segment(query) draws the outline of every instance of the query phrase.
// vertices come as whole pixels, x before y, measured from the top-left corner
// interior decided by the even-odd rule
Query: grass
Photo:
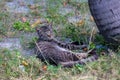
[[[5,0],[3,0],[0,4],[1,11],[0,12],[0,39],[2,42],[2,38],[7,37],[19,37],[21,40],[21,44],[23,48],[33,48],[34,46],[34,39],[36,39],[36,35],[31,36],[31,35],[31,33],[35,33],[34,29],[30,26],[35,23],[35,25],[37,25],[34,19],[44,18],[46,20],[53,23],[54,29],[55,34],[63,39],[69,38],[73,41],[77,41],[82,42],[88,44],[90,48],[94,48],[97,45],[103,45],[103,46],[107,45],[102,37],[99,35],[97,33],[96,27],[92,18],[89,11],[88,4],[84,2],[85,3],[76,2],[76,0],[68,0],[68,2],[65,1],[67,0],[48,0],[47,5],[44,12],[42,14],[41,10],[43,6],[39,5],[40,6],[36,6],[38,1],[40,0],[36,0],[36,5],[34,5],[35,9],[32,9],[30,13],[26,15],[27,14],[14,14],[14,15],[8,12],[4,11],[3,7],[5,3]],[[120,49],[118,48],[113,56],[101,56],[98,61],[82,66],[83,65],[76,65],[75,67],[68,69],[70,68],[61,68],[60,66],[56,67],[51,65],[47,65],[47,66],[39,60],[34,56],[28,57],[23,56],[19,50],[13,50],[13,51],[6,49],[0,49],[0,80],[120,80],[120,59]],[[63,15],[59,13],[60,7],[65,8],[69,7],[69,6],[73,8],[73,11],[70,12],[64,15]],[[73,17],[74,16],[81,16],[81,18],[79,21],[72,23],[68,21],[69,17]],[[28,22],[28,23],[21,22],[21,19],[25,18]],[[30,34],[29,38],[23,35],[25,34],[28,36]],[[98,52],[101,53],[101,49],[98,49]],[[52,4],[57,4],[55,5]]]
[[[86,66],[78,65],[77,65],[73,68],[62,68],[59,66],[57,67],[50,65],[47,66],[41,62],[33,56],[29,57],[23,57],[20,53],[20,52],[16,50],[12,51],[10,51],[6,49],[2,49],[1,51],[0,49],[0,55],[1,53],[0,60],[0,79],[3,80],[9,79],[10,80],[44,80],[78,80],[112,80],[119,80],[120,78],[120,62],[119,60],[120,56],[119,56],[116,54],[110,57],[111,56],[101,56],[99,60],[98,58],[98,61],[91,63],[87,64]]]

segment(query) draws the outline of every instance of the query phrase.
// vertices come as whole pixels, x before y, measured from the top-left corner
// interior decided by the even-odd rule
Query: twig
[[[95,29],[95,27],[93,27],[92,31],[90,36],[88,49],[90,48],[90,44],[92,41],[93,34]]]
[[[35,43],[40,53],[44,59],[47,64],[48,66],[49,64],[46,59],[38,45],[36,41],[35,42]]]

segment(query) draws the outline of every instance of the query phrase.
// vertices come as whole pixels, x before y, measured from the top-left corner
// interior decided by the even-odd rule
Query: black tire
[[[103,35],[106,40],[106,41],[114,43],[118,43],[119,46],[120,44],[120,0],[88,0],[88,2],[90,9],[92,15],[101,34]]]

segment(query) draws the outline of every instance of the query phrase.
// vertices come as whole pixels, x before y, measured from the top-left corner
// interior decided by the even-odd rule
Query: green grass
[[[24,48],[33,48],[34,46],[34,39],[36,39],[36,36],[34,36],[30,39],[23,35],[26,34],[35,33],[33,28],[31,28],[31,24],[33,24],[32,19],[33,21],[35,17],[45,18],[48,22],[52,22],[53,26],[56,36],[58,36],[64,39],[69,38],[73,41],[77,41],[89,44],[89,48],[93,48],[97,45],[96,44],[106,45],[110,45],[105,43],[104,39],[99,35],[97,33],[96,27],[93,20],[92,22],[91,17],[87,3],[79,3],[74,0],[68,0],[68,1],[67,5],[72,6],[75,10],[75,12],[73,11],[65,15],[62,15],[59,13],[60,7],[67,7],[62,4],[67,0],[48,0],[48,2],[46,8],[45,13],[40,12],[40,11],[42,7],[41,5],[37,7],[36,8],[35,10],[31,11],[29,15],[22,14],[12,15],[12,14],[5,11],[4,12],[3,5],[5,4],[4,0],[2,0],[0,4],[0,10],[1,8],[0,15],[0,37],[1,41],[3,37],[7,36],[8,37],[20,37],[22,46]],[[23,57],[19,51],[20,50],[15,50],[11,51],[7,49],[0,49],[0,80],[120,80],[120,59],[120,49],[118,48],[113,56],[102,56],[96,61],[83,66],[81,65],[76,65],[75,67],[68,69],[70,68],[61,68],[60,66],[56,67],[51,65],[44,66],[46,65],[39,60],[34,56],[28,57]],[[75,24],[68,22],[68,18],[76,15],[80,15],[83,22],[73,23]],[[24,17],[26,18],[27,15],[27,19],[28,23],[22,23],[20,18]],[[99,48],[99,53],[101,53],[100,49]],[[40,0],[35,0],[38,1]],[[57,5],[52,5],[55,4]],[[33,30],[32,32],[30,31]]]
[[[56,67],[51,65],[46,66],[39,60],[34,57],[36,56],[28,57],[23,57],[20,53],[20,52],[16,50],[12,51],[10,51],[6,49],[2,49],[1,51],[0,49],[0,79],[7,80],[5,79],[14,80],[20,79],[25,80],[40,80],[38,79],[47,80],[66,80],[99,80],[97,79],[104,80],[119,80],[120,78],[120,62],[119,60],[120,56],[119,56],[116,54],[110,57],[111,56],[101,56],[98,60],[98,61],[91,63],[88,64],[83,66],[81,65],[76,65],[75,67],[71,68],[61,68],[60,66]]]

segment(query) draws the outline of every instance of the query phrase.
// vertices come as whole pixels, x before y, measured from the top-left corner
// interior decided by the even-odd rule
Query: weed
[[[30,24],[27,20],[26,22],[16,21],[15,23],[14,21],[13,28],[20,31],[22,30],[27,31],[31,31],[32,29],[30,26]]]
[[[0,49],[0,80],[49,80],[119,80],[120,78],[120,62],[119,58],[120,58],[119,52],[120,54],[120,49],[117,50],[118,55],[116,54],[110,57],[108,56],[101,56],[96,62],[90,63],[84,66],[80,65],[77,65],[73,68],[67,68],[67,69],[50,65],[46,65],[37,59],[36,58],[35,56],[29,57],[22,56],[20,52],[16,50],[11,51],[6,49]],[[100,45],[105,46],[106,44],[102,36],[92,34],[92,38],[93,37],[93,35],[95,40],[91,41],[89,41],[90,36],[93,25],[88,24],[90,23],[93,24],[93,23],[89,21],[89,19],[90,15],[86,16],[86,14],[89,14],[88,5],[87,3],[83,2],[84,3],[76,2],[80,0],[67,0],[67,2],[68,3],[64,3],[66,0],[46,0],[45,12],[44,13],[40,12],[43,7],[39,6],[35,8],[33,13],[32,11],[30,15],[30,19],[34,19],[36,17],[41,17],[47,19],[48,21],[53,23],[54,29],[55,32],[57,36],[62,36],[63,39],[69,38],[73,41],[83,42],[89,44],[90,48],[90,49],[94,49],[98,45],[99,47],[98,52],[100,53],[104,48],[102,49]],[[30,25],[30,21],[23,22],[19,20],[24,14],[22,14],[12,15],[11,13],[0,10],[0,36],[1,34],[3,35],[10,32],[14,32],[18,31],[18,33],[22,31],[23,35],[25,30],[25,32],[30,32],[32,33],[32,29]],[[22,47],[25,49],[26,47],[28,48],[32,48],[35,46],[34,41],[36,40],[35,35],[33,38],[29,37],[31,39],[27,39],[25,38],[27,37],[22,35],[21,40]],[[68,22],[68,18],[71,17],[76,16],[79,15],[83,17],[83,19],[78,22],[77,25],[72,24]],[[71,6],[75,9],[71,12],[64,15],[60,14],[59,12],[60,8],[63,8],[67,6]],[[1,0],[0,7],[1,8],[3,8],[3,4],[5,0]],[[41,0],[36,0],[36,3],[40,1]],[[6,1],[10,1],[12,0],[8,0]],[[13,30],[13,28],[15,29],[17,30]],[[28,36],[29,33],[26,35]],[[82,0],[80,1],[85,1],[83,0]]]
[[[28,76],[38,75],[39,71],[40,65],[38,61],[36,61],[37,59],[33,57],[29,58],[29,59],[22,57],[23,56],[19,54],[21,53],[17,51],[12,51],[12,52],[8,50],[4,49],[6,50],[2,50],[0,53],[4,53],[0,56],[1,61],[0,59],[0,67],[3,69],[0,70],[0,75],[4,74],[5,76],[6,74],[6,78],[17,77],[19,77],[21,75],[28,74],[25,76],[30,75]],[[25,62],[29,65],[24,65],[23,62],[25,63]],[[23,66],[21,69],[20,66]],[[2,74],[1,72],[2,70],[3,72]]]
[[[29,57],[23,57],[19,51],[17,50],[11,51],[7,49],[1,49],[0,52],[0,69],[1,67],[0,74],[0,79],[11,79],[13,80],[18,79],[22,77],[22,79],[26,79],[26,78],[35,80],[40,79],[46,79],[51,80],[56,79],[67,79],[65,80],[74,79],[72,80],[81,79],[85,77],[85,76],[89,76],[85,79],[82,80],[90,79],[94,79],[96,77],[98,79],[107,79],[107,80],[111,79],[113,80],[120,79],[119,74],[120,76],[120,70],[119,65],[120,67],[120,62],[119,60],[120,56],[116,55],[114,55],[111,57],[107,56],[103,56],[98,59],[98,61],[91,63],[90,63],[85,66],[81,65],[77,65],[73,68],[69,69],[70,68],[65,69],[60,67],[61,66],[55,67],[57,66],[48,65],[44,66],[44,64],[33,56]]]

